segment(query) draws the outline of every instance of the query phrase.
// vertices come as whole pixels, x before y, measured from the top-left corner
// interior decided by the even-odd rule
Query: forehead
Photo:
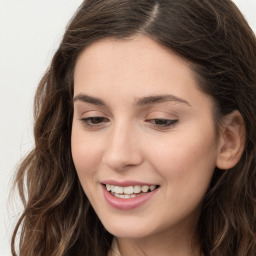
[[[75,84],[77,84],[81,78],[88,79],[96,79],[105,77],[114,79],[121,75],[123,81],[127,80],[132,77],[141,80],[142,77],[150,77],[155,80],[160,79],[164,75],[169,74],[171,80],[177,79],[182,76],[182,72],[193,76],[193,72],[189,67],[189,63],[166,48],[146,36],[137,36],[132,38],[123,40],[119,40],[111,38],[104,39],[94,43],[85,49],[78,58],[76,63],[74,76]]]
[[[93,96],[99,96],[109,102],[117,100],[117,97],[125,99],[129,99],[133,103],[135,98],[141,98],[151,95],[163,95],[170,94],[183,99],[189,102],[197,101],[199,97],[209,97],[200,90],[194,74],[190,67],[190,63],[151,39],[145,36],[138,36],[124,40],[119,40],[110,38],[99,41],[91,45],[84,50],[79,57],[75,66],[74,81],[74,96],[80,93],[84,93]]]
[[[85,65],[85,61],[91,65],[95,64],[98,69],[105,64],[110,68],[114,66],[119,68],[114,71],[122,70],[120,69],[128,64],[132,63],[134,67],[140,70],[147,67],[153,68],[157,69],[159,67],[163,68],[163,66],[170,64],[170,61],[179,64],[179,68],[180,70],[184,68],[188,70],[190,65],[189,61],[179,56],[169,49],[154,41],[148,37],[140,35],[126,39],[107,38],[96,42],[85,48],[78,58],[76,63],[75,72],[82,61]],[[144,64],[143,66],[139,65],[143,62]],[[149,64],[153,64],[150,67]],[[147,64],[149,66],[144,66]]]
[[[139,56],[142,57],[145,53],[151,57],[155,56],[153,55],[160,56],[166,55],[168,54],[175,55],[170,49],[164,46],[153,40],[147,36],[143,35],[136,35],[129,38],[120,39],[111,37],[102,39],[97,41],[86,47],[78,59],[79,60],[84,53],[88,56],[92,55],[97,58],[103,55],[111,57],[114,53],[118,54],[121,58],[125,58],[129,55],[134,53],[135,51],[140,50]],[[188,61],[176,55],[176,60],[180,62],[187,63]]]

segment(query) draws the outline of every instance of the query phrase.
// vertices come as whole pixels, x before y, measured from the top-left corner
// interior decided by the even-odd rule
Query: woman
[[[24,211],[13,234],[12,253],[17,256],[14,248],[17,232],[21,228],[20,255],[162,255],[203,255],[207,256],[232,255],[254,256],[256,252],[256,191],[255,187],[256,95],[256,41],[252,31],[235,5],[230,0],[172,0],[166,1],[90,0],[83,3],[70,23],[49,69],[39,84],[35,100],[35,148],[22,163],[17,174],[16,182],[24,205]]]

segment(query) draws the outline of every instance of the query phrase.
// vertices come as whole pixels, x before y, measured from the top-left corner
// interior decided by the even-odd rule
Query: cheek
[[[169,215],[178,216],[181,218],[187,216],[193,212],[197,215],[200,210],[200,205],[208,188],[215,168],[216,154],[214,145],[215,141],[214,137],[204,136],[200,139],[195,137],[187,136],[183,133],[182,140],[178,136],[169,140],[171,141],[159,141],[159,143],[152,145],[150,152],[151,164],[162,178],[163,186],[162,186],[164,198],[159,205],[159,209],[161,209],[166,219],[170,219]]]
[[[93,205],[95,204],[94,197],[95,190],[99,187],[95,187],[95,184],[97,184],[97,171],[99,167],[101,157],[100,146],[99,142],[93,140],[91,136],[87,136],[86,133],[75,125],[73,125],[72,129],[71,142],[71,146],[72,156],[73,160],[80,183],[86,195],[92,204]]]
[[[80,180],[82,184],[85,182],[89,182],[88,178],[92,177],[95,173],[97,169],[97,165],[99,165],[101,157],[101,151],[99,142],[93,140],[92,136],[87,136],[86,133],[80,128],[76,126],[78,125],[73,125],[72,129],[71,142],[71,149],[73,161]]]
[[[176,136],[169,136],[171,138],[154,141],[154,145],[149,146],[148,154],[150,154],[151,163],[161,176],[166,183],[171,184],[167,189],[179,189],[189,190],[198,189],[199,184],[203,190],[206,190],[208,186],[215,168],[216,158],[216,139],[214,131],[210,132],[206,131],[202,131],[198,132],[196,128],[193,132],[192,128],[189,133],[181,133]]]

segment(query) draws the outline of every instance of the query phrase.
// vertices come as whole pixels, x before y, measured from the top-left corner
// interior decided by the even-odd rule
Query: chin
[[[137,239],[141,239],[149,235],[145,232],[140,230],[141,231],[135,230],[126,230],[116,229],[112,229],[107,231],[112,234],[114,236],[120,238]]]
[[[124,223],[116,222],[114,223],[107,223],[105,226],[103,222],[103,224],[107,231],[113,235],[114,236],[120,238],[124,238],[137,239],[146,237],[151,235],[154,231],[149,229],[148,225],[136,225],[136,223],[132,224],[132,225],[128,222]]]

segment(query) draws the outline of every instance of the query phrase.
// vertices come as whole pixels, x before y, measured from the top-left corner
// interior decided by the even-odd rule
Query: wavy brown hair
[[[245,122],[247,139],[244,152],[238,164],[230,170],[215,170],[209,189],[204,199],[202,211],[198,226],[202,251],[207,256],[256,256],[256,250],[256,48],[255,36],[237,7],[229,0],[88,0],[83,2],[66,29],[64,36],[48,70],[40,82],[35,98],[35,106],[34,110],[35,122],[34,130],[35,146],[31,153],[23,160],[17,173],[16,182],[24,206],[24,210],[14,230],[12,241],[12,255],[17,255],[15,245],[18,239],[18,250],[20,256],[64,256],[78,255],[89,256],[106,256],[113,238],[104,228],[91,206],[80,185],[72,159],[70,142],[73,111],[73,73],[77,58],[86,47],[101,39],[110,37],[122,40],[137,34],[144,34],[188,61],[198,80],[199,87],[214,99],[219,119],[235,110],[239,110]]]

